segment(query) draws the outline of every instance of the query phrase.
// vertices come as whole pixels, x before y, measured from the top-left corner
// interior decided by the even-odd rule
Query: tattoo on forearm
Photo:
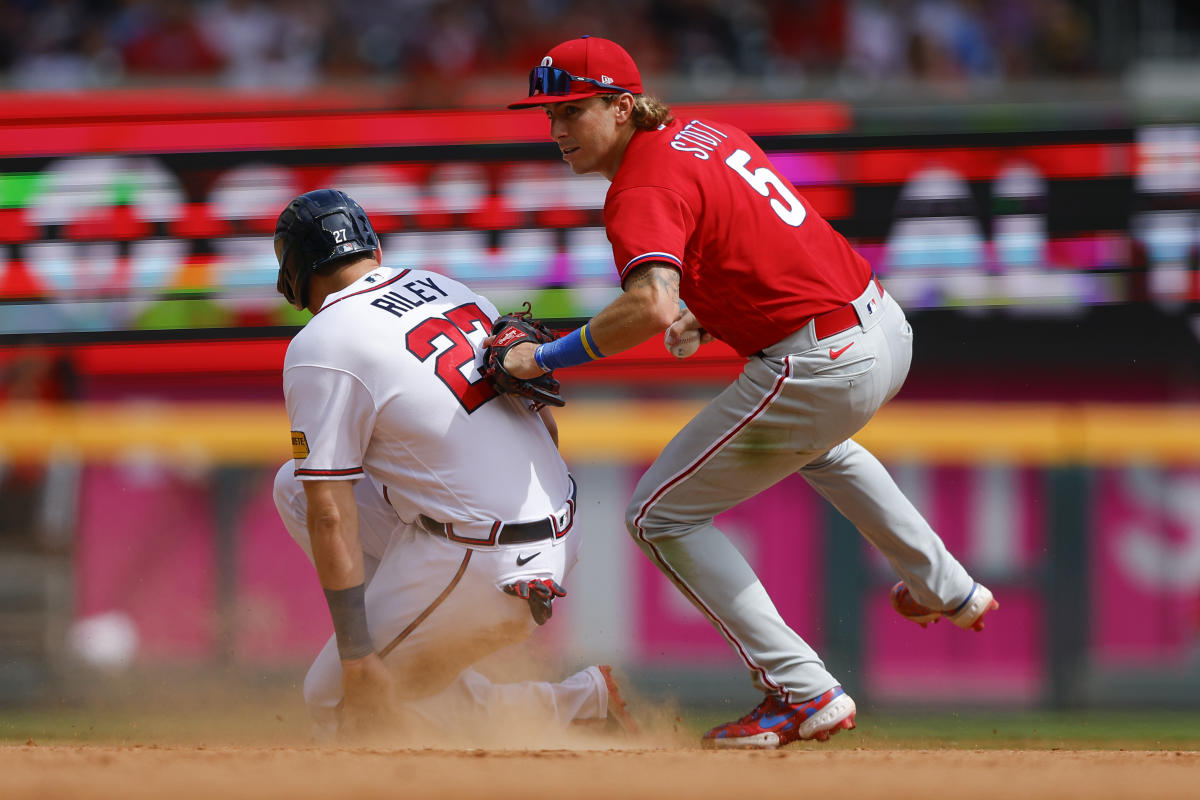
[[[662,289],[677,296],[679,291],[680,281],[680,274],[676,269],[659,265],[654,263],[650,263],[635,269],[625,282],[625,290],[656,284]]]

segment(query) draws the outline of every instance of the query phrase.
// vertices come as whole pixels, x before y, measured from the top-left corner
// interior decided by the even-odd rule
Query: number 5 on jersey
[[[769,202],[778,217],[789,226],[798,227],[804,222],[807,212],[803,204],[792,192],[786,183],[767,167],[760,167],[752,171],[746,168],[752,156],[745,150],[737,149],[725,160],[725,164],[739,174],[760,196],[769,197],[773,188],[784,200],[772,197]]]

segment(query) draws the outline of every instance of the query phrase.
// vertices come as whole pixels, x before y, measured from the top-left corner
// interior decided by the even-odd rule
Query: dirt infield
[[[7,798],[226,798],[292,798],[455,797],[696,798],[835,796],[849,798],[925,798],[941,795],[976,798],[1195,798],[1200,784],[1200,752],[1158,751],[870,750],[833,750],[802,746],[776,752],[708,752],[696,749],[544,750],[533,751],[354,748],[160,746],[40,746],[33,744],[0,747],[0,796]]]

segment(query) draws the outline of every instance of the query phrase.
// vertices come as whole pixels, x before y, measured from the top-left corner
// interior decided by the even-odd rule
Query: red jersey
[[[813,316],[839,307],[861,295],[871,276],[871,266],[774,170],[763,152],[746,133],[725,123],[676,120],[656,130],[635,132],[607,194],[604,212],[606,227],[622,282],[634,266],[654,260],[676,265],[681,271],[680,296],[705,329],[746,357],[779,341],[799,329]]]

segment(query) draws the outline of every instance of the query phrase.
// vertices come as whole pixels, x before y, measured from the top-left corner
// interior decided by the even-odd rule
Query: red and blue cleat
[[[944,611],[931,608],[920,603],[913,597],[904,582],[899,582],[891,589],[891,602],[894,609],[902,616],[924,627],[931,623],[935,623],[945,616],[960,628],[982,631],[984,627],[984,617],[990,612],[999,608],[999,604],[994,598],[992,592],[981,584],[975,583],[966,599],[956,608]]]
[[[844,729],[853,729],[855,725],[856,707],[851,697],[838,685],[823,694],[801,704],[789,704],[777,695],[769,695],[752,711],[741,719],[715,727],[702,736],[702,746],[715,749],[738,748],[774,749],[799,740],[825,740]]]

